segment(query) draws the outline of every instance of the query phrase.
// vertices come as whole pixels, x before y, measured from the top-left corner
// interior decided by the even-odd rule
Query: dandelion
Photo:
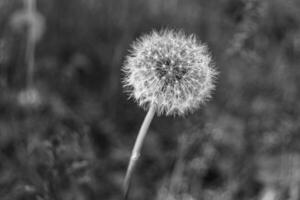
[[[33,108],[39,107],[42,103],[42,97],[39,91],[35,88],[26,88],[25,90],[21,91],[17,97],[18,104],[24,107],[28,107]]]
[[[216,73],[212,66],[211,58],[205,45],[199,42],[194,35],[188,36],[181,32],[177,32],[166,30],[159,32],[152,32],[152,34],[144,36],[133,44],[131,55],[128,56],[123,69],[125,73],[124,84],[126,89],[132,98],[136,100],[142,108],[149,109],[150,104],[155,104],[157,114],[176,115],[182,115],[194,111],[202,105],[210,96],[211,92],[214,87],[214,78]]]
[[[212,65],[212,60],[206,46],[196,39],[194,35],[187,36],[182,32],[178,32],[171,30],[164,30],[158,32],[154,31],[150,34],[142,37],[133,43],[131,53],[126,60],[123,69],[125,75],[123,80],[124,86],[130,97],[134,99],[139,105],[148,111],[148,112],[139,132],[131,157],[127,171],[124,184],[125,199],[127,199],[128,190],[132,173],[140,154],[140,150],[151,121],[156,113],[159,115],[163,114],[167,115],[180,116],[195,111],[209,99],[214,88],[214,83],[216,72]]]
[[[25,56],[27,67],[27,87],[31,87],[33,83],[33,79],[35,63],[35,52],[36,44],[41,38],[45,30],[45,20],[43,16],[37,11],[37,4],[36,0],[23,0],[24,4],[24,8],[15,12],[12,16],[11,19],[11,25],[13,29],[19,30],[25,27],[28,27],[27,34],[26,55]]]
[[[45,30],[45,20],[43,16],[37,11],[36,4],[36,0],[23,0],[24,2],[24,8],[15,12],[12,16],[11,19],[11,25],[13,29],[18,30],[22,30],[23,28],[27,26],[28,28],[28,39],[36,43],[37,42],[41,39],[43,34]]]

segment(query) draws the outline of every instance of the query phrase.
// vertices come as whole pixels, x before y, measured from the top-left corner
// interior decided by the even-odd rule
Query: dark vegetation
[[[188,33],[194,33],[209,46],[220,75],[212,101],[195,113],[183,118],[155,117],[143,149],[143,155],[134,178],[132,199],[159,199],[168,200],[179,199],[188,200],[195,199],[234,200],[255,199],[272,200],[276,198],[296,200],[300,198],[300,134],[300,81],[300,2],[296,0],[100,0],[37,0],[37,8],[45,20],[45,31],[36,46],[34,81],[30,88],[26,87],[27,67],[25,60],[27,34],[26,29],[15,30],[11,24],[14,14],[24,6],[22,0],[0,0],[0,200],[88,200],[103,199],[108,200],[121,199],[121,186],[132,146],[145,112],[123,93],[121,82],[121,66],[130,44],[135,38],[152,30],[166,27],[184,30]]]

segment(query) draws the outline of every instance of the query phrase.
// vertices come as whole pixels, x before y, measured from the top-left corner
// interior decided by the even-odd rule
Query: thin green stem
[[[132,176],[136,166],[138,160],[140,156],[141,148],[143,144],[144,140],[149,128],[151,122],[155,114],[156,108],[157,107],[153,104],[152,103],[145,118],[140,129],[133,148],[130,159],[126,174],[124,181],[124,200],[127,200],[130,188]]]

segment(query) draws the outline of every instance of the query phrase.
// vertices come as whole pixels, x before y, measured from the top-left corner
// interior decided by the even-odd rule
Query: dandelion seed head
[[[210,96],[211,92],[214,88],[214,83],[216,72],[212,66],[211,59],[206,46],[198,41],[194,35],[188,36],[181,32],[176,32],[172,30],[166,30],[158,32],[154,31],[151,34],[145,35],[133,43],[131,53],[127,58],[124,65],[123,70],[125,74],[123,82],[125,87],[129,92],[130,96],[136,100],[139,105],[147,109],[151,103],[156,104],[158,114],[175,115],[181,115],[195,110],[207,100]]]
[[[19,105],[26,107],[33,108],[39,107],[42,103],[42,97],[39,91],[35,88],[29,88],[20,92],[17,98]]]

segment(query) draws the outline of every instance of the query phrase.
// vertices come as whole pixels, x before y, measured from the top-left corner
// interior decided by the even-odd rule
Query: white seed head
[[[151,103],[156,104],[158,114],[175,115],[181,115],[195,110],[207,100],[210,96],[211,92],[214,88],[214,81],[217,74],[212,65],[211,58],[205,45],[199,42],[194,35],[188,36],[181,32],[176,32],[172,30],[164,30],[159,32],[153,31],[151,34],[145,35],[133,43],[131,53],[127,58],[123,67],[125,75],[123,80],[124,86],[129,93],[129,95],[137,101],[139,105],[147,109]]]

